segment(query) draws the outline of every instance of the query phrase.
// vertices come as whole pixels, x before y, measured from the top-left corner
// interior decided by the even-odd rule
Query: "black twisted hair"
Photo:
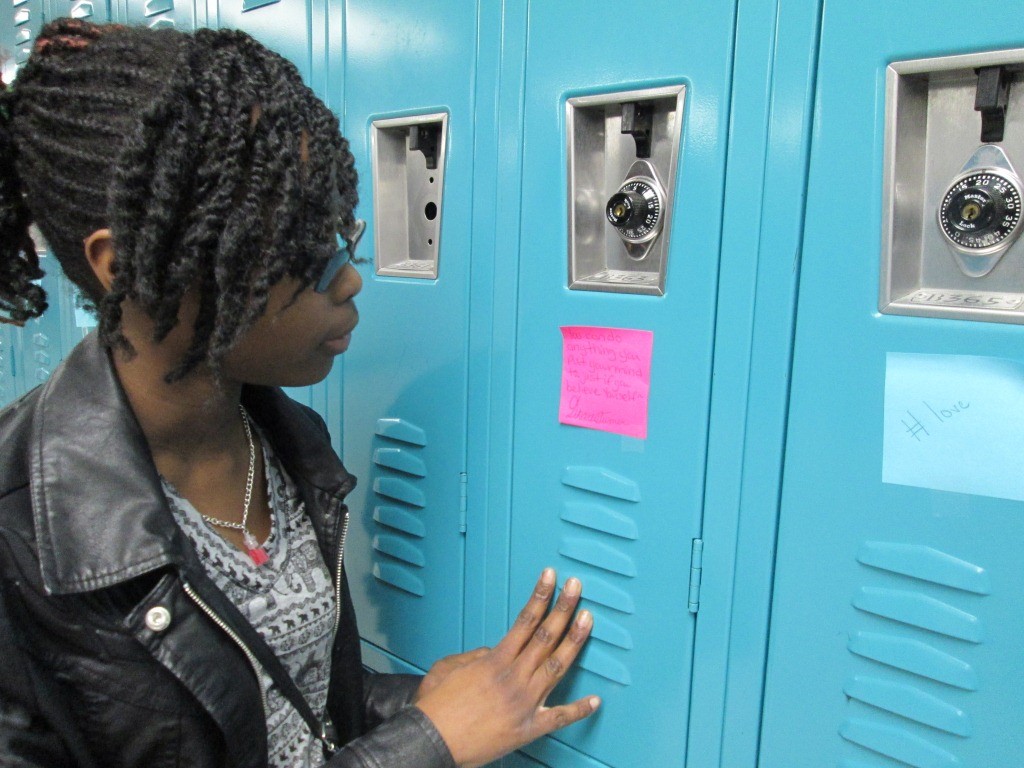
[[[0,313],[16,323],[38,315],[46,308],[44,292],[33,281],[41,275],[28,227],[34,221],[66,274],[98,312],[101,337],[106,344],[131,350],[121,331],[121,307],[126,298],[135,302],[155,320],[154,340],[161,341],[175,325],[185,291],[197,290],[199,308],[192,345],[167,380],[177,380],[204,361],[215,370],[226,352],[266,307],[268,289],[286,276],[297,279],[300,290],[314,282],[334,250],[334,231],[350,232],[358,199],[353,159],[333,113],[303,84],[296,67],[240,31],[203,29],[191,34],[59,19],[41,29],[32,55],[0,102]],[[114,281],[105,293],[84,257],[83,239],[104,226],[111,228],[115,248]]]

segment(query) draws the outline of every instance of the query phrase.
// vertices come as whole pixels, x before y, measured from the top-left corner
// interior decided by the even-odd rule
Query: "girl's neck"
[[[192,326],[180,324],[160,343],[153,343],[148,330],[128,321],[122,328],[134,351],[132,355],[116,350],[113,355],[114,367],[155,459],[167,454],[178,461],[195,461],[207,456],[235,450],[244,436],[239,411],[241,384],[218,377],[205,365],[198,366],[180,380],[169,384],[165,379],[187,349],[189,340],[179,329]]]

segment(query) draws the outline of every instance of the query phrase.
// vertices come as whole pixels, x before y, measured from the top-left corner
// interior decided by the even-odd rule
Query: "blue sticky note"
[[[1020,471],[1024,453],[1024,364],[1013,360],[978,356],[889,353],[886,362],[882,482],[1024,501],[1024,472]]]

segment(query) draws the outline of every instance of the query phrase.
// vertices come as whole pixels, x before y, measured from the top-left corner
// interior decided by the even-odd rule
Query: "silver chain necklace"
[[[242,531],[244,545],[249,556],[257,566],[263,565],[269,558],[264,548],[247,528],[247,522],[250,508],[255,468],[255,446],[250,425],[250,420],[243,406],[239,403],[239,409],[242,419],[249,450],[249,459],[245,493],[242,519],[240,523],[221,520],[205,514],[201,514],[203,520],[212,525],[230,529]]]

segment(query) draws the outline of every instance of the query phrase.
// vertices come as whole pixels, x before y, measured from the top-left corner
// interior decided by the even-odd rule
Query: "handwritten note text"
[[[563,339],[563,367],[559,419],[560,423],[605,431],[643,439],[647,437],[647,420],[653,336],[652,331],[584,326],[567,326],[561,328]]]

